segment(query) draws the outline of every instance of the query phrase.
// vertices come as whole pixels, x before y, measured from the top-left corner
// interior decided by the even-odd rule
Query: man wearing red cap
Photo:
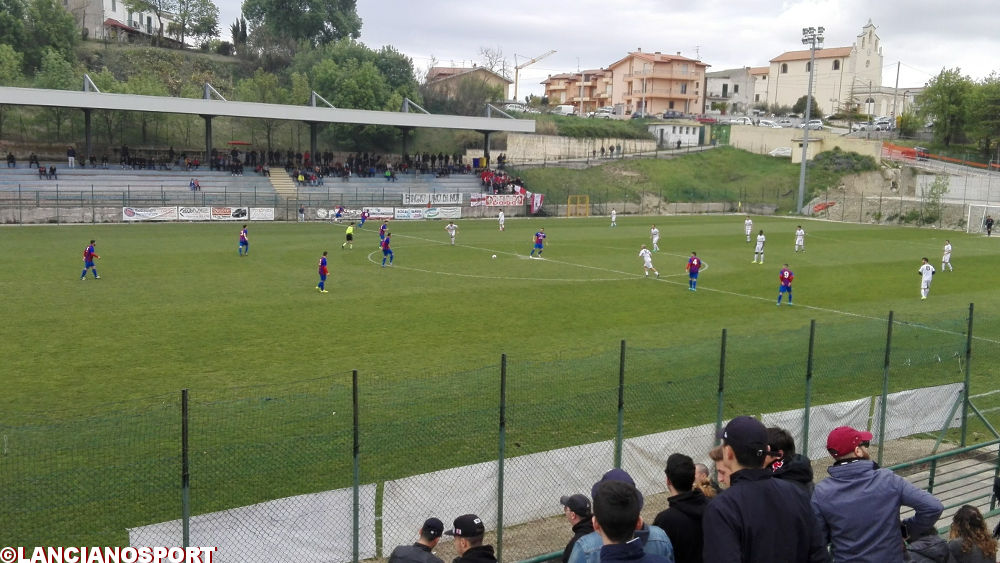
[[[835,462],[828,470],[830,477],[817,484],[811,501],[812,507],[835,561],[850,561],[856,563],[900,563],[904,561],[904,545],[900,527],[900,506],[911,507],[916,513],[904,522],[909,529],[925,529],[933,527],[943,510],[943,504],[929,493],[918,488],[888,469],[881,469],[870,459],[869,448],[873,434],[846,426],[835,428],[828,436],[827,448]]]

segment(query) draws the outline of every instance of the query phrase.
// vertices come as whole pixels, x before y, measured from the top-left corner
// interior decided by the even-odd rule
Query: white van
[[[555,106],[551,112],[552,114],[568,116],[571,115],[575,115],[575,106],[568,104],[564,104]]]

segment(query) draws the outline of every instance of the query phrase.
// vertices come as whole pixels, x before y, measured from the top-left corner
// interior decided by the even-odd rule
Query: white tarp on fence
[[[886,413],[886,441],[923,432],[939,432],[946,427],[957,427],[961,425],[961,411],[957,409],[954,418],[948,420],[949,415],[956,402],[961,399],[963,384],[956,383],[947,385],[907,390],[889,394]],[[875,441],[882,442],[879,436],[882,400],[880,396],[875,398],[875,405],[872,429]]]
[[[178,219],[178,209],[175,205],[170,207],[122,207],[122,213],[123,221],[172,221]]]
[[[868,428],[871,397],[866,397],[861,399],[811,407],[808,452],[801,451],[803,442],[803,410],[799,409],[765,414],[760,418],[766,427],[779,427],[787,430],[794,439],[799,453],[811,459],[819,459],[829,455],[826,449],[826,442],[829,432],[838,426],[849,426],[859,429]]]
[[[660,493],[666,491],[664,470],[667,457],[673,453],[682,453],[691,457],[696,462],[709,463],[708,453],[715,446],[715,423],[674,430],[627,439],[624,441],[622,466],[633,478],[639,490],[645,495]],[[589,486],[587,492],[589,497]]]
[[[353,489],[347,488],[273,500],[257,504],[190,517],[190,546],[217,546],[213,561],[221,563],[240,563],[248,561],[296,561],[302,563],[344,563],[353,561],[352,517]],[[376,484],[362,485],[359,491],[360,506],[359,515],[360,528],[359,543],[360,559],[375,558],[375,510]],[[128,529],[131,547],[182,545],[180,519]]]

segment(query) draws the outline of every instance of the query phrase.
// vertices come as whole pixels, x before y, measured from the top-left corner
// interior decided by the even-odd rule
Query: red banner
[[[524,195],[516,194],[487,194],[486,197],[485,205],[491,207],[524,206]]]

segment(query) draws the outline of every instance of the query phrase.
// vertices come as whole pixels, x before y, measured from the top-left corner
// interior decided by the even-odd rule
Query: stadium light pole
[[[803,129],[803,135],[799,185],[797,201],[797,213],[801,213],[804,205],[806,171],[809,129],[808,125],[811,117],[812,91],[816,49],[818,44],[823,44],[824,27],[809,27],[802,29],[802,43],[810,46],[810,59],[805,118]]]

